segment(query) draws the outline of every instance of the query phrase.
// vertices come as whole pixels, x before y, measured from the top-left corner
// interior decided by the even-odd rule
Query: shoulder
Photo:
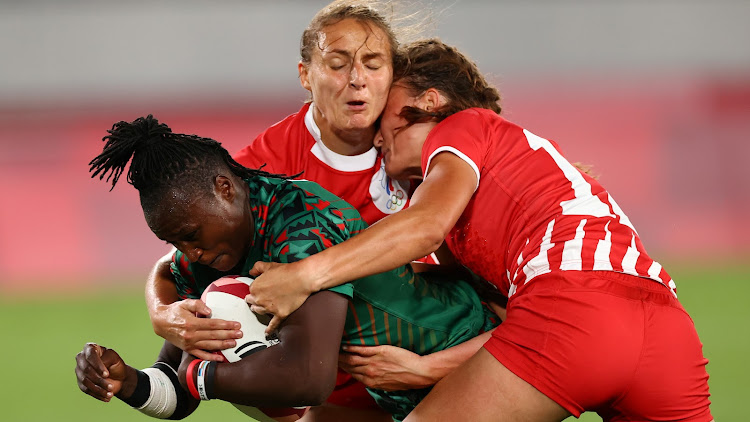
[[[258,167],[264,163],[268,164],[272,172],[287,173],[287,161],[298,158],[302,150],[310,147],[315,142],[305,124],[305,115],[310,105],[305,103],[299,112],[290,115],[271,126],[261,133],[232,157],[241,164],[250,167]]]
[[[286,133],[290,130],[300,128],[306,130],[304,119],[307,112],[310,106],[309,102],[308,104],[304,104],[298,112],[291,114],[285,118],[271,126],[259,135],[257,139],[272,139],[277,135]]]
[[[507,125],[512,124],[491,110],[479,108],[469,108],[456,113],[448,117],[438,124],[435,129],[438,130],[443,127],[447,127],[464,126],[469,125],[469,127],[474,126],[488,126]]]

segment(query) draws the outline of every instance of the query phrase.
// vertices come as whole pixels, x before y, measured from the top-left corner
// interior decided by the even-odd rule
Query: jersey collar
[[[329,166],[337,170],[347,172],[353,172],[371,169],[376,163],[378,152],[374,146],[369,150],[364,153],[353,156],[342,155],[335,152],[328,148],[322,141],[319,128],[315,122],[313,116],[314,103],[311,103],[305,115],[304,121],[309,132],[315,140],[315,145],[311,148],[311,152],[320,160]]]

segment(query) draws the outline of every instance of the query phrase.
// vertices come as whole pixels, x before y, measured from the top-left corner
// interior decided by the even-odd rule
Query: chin
[[[352,130],[363,130],[372,128],[375,120],[369,116],[360,115],[356,115],[351,118],[348,123],[348,127]]]
[[[222,256],[219,260],[211,267],[217,270],[223,272],[227,272],[233,269],[238,263],[238,262],[227,255]]]

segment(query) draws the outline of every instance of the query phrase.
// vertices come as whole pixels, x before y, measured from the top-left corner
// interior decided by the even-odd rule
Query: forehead
[[[371,23],[360,21],[353,19],[346,19],[324,27],[318,34],[320,51],[324,54],[331,53],[338,53],[347,54],[353,56],[358,53],[366,55],[381,55],[385,57],[390,57],[390,44],[387,35],[382,29]]]
[[[405,106],[413,104],[416,100],[411,94],[410,90],[406,86],[396,83],[391,86],[388,97],[387,105],[387,109],[394,110],[394,109],[399,111]]]
[[[160,201],[158,205],[149,210],[144,209],[147,222],[153,233],[163,239],[172,238],[189,226],[199,223],[210,211],[212,207],[209,206],[207,198],[189,194],[178,190],[172,190]]]

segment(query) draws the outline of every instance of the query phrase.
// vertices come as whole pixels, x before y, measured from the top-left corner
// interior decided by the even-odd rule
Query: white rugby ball
[[[253,278],[238,276],[229,276],[216,280],[205,289],[201,297],[202,301],[211,309],[211,318],[240,322],[243,337],[236,340],[236,346],[219,351],[228,362],[236,362],[247,356],[279,343],[275,338],[268,339],[265,334],[265,330],[270,320],[269,316],[257,314],[251,311],[250,306],[245,302],[245,297],[249,292],[249,286],[253,282]]]
[[[253,313],[244,298],[249,292],[249,286],[253,282],[253,278],[238,276],[228,276],[217,280],[210,284],[203,293],[201,298],[212,311],[211,318],[215,318],[240,322],[243,337],[238,339],[235,347],[222,350],[220,352],[228,362],[236,362],[256,352],[280,343],[275,338],[267,339],[265,333],[270,317]],[[298,420],[306,411],[308,407],[284,408],[258,408],[232,403],[237,409],[261,422],[289,422]]]

